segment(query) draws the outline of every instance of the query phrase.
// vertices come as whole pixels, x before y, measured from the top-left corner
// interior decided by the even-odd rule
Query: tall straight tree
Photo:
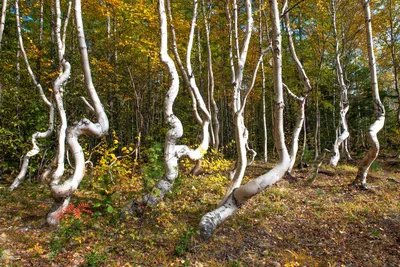
[[[1,49],[2,39],[4,31],[6,16],[7,4],[7,0],[2,0],[2,7],[0,19],[0,51]]]
[[[276,0],[269,0],[270,6],[270,15],[272,26],[272,40],[274,83],[274,115],[275,121],[273,131],[275,144],[280,160],[275,167],[265,174],[258,177],[244,185],[235,189],[217,209],[206,214],[202,218],[200,224],[200,234],[203,239],[208,239],[213,233],[216,227],[229,217],[249,199],[262,191],[267,187],[273,184],[283,177],[290,165],[290,157],[286,146],[283,125],[283,115],[284,103],[283,94],[282,71],[281,41],[280,14],[278,10],[278,4]],[[248,9],[251,0],[247,0],[245,5]]]
[[[212,129],[214,138],[213,149],[217,152],[219,149],[220,141],[219,137],[220,133],[220,124],[218,118],[219,111],[215,97],[215,81],[213,67],[213,60],[211,47],[210,40],[210,24],[209,20],[211,19],[207,15],[204,0],[202,0],[202,11],[203,17],[206,33],[207,55],[208,71],[208,78],[209,82],[208,83],[210,90],[209,89],[210,96],[213,112],[213,127]],[[207,6],[211,7],[212,5],[209,3]],[[211,9],[209,13],[213,12]]]
[[[365,17],[365,23],[366,33],[368,48],[368,58],[370,71],[372,92],[372,96],[374,107],[374,111],[376,119],[373,124],[369,127],[367,135],[368,136],[368,140],[371,146],[368,152],[359,164],[358,171],[355,179],[352,183],[362,189],[367,189],[366,180],[369,169],[371,165],[375,160],[379,154],[380,146],[379,141],[377,135],[379,131],[383,128],[385,120],[385,109],[380,99],[376,66],[376,62],[374,53],[374,49],[372,29],[372,21],[370,7],[370,0],[360,0],[363,6]]]

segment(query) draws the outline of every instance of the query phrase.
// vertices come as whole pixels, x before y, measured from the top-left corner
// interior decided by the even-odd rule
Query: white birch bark
[[[292,57],[295,62],[297,73],[302,77],[303,89],[302,97],[297,97],[286,87],[288,93],[298,101],[299,108],[298,109],[298,114],[295,127],[293,134],[290,155],[291,158],[290,163],[290,167],[288,168],[288,172],[290,175],[295,163],[298,150],[298,140],[305,118],[305,105],[307,96],[312,90],[311,84],[302,64],[298,58],[295,48],[292,36],[292,32],[290,24],[289,11],[287,8],[288,2],[289,1],[285,1],[283,10],[284,14],[284,20],[288,35],[288,39],[289,49]],[[304,130],[304,143],[306,139],[306,133]],[[304,146],[303,149],[304,152]]]
[[[233,104],[235,135],[237,155],[237,159],[234,172],[232,170],[233,177],[224,197],[220,204],[224,203],[234,189],[240,186],[242,180],[248,163],[247,156],[247,142],[248,137],[247,130],[244,123],[244,112],[245,102],[242,106],[240,92],[242,86],[244,69],[245,65],[250,41],[252,33],[253,21],[251,1],[247,0],[245,1],[247,19],[246,26],[246,30],[242,50],[239,46],[238,33],[238,10],[237,1],[233,0],[233,18],[234,24],[233,28],[237,60],[237,66],[235,69],[235,79],[233,85]],[[260,61],[257,64],[259,67]]]
[[[297,96],[293,93],[291,91],[284,83],[283,87],[287,90],[288,94],[298,102],[298,112],[295,126],[293,131],[291,143],[290,158],[290,164],[287,172],[290,175],[296,160],[296,157],[298,149],[298,141],[301,130],[304,124],[305,114],[305,106],[306,98],[302,96]]]
[[[330,160],[330,165],[336,167],[340,158],[340,154],[339,147],[350,135],[347,122],[346,116],[349,109],[349,105],[347,93],[347,85],[345,84],[344,77],[343,69],[341,64],[339,48],[339,40],[337,35],[336,18],[336,0],[331,0],[331,6],[333,29],[335,41],[335,48],[336,66],[337,78],[339,83],[340,91],[340,121],[338,125],[337,131],[342,127],[342,131],[336,138],[333,149],[333,155]]]
[[[7,5],[7,0],[3,0],[2,3],[2,8],[0,20],[0,51],[1,49],[2,39],[4,31],[6,17]]]
[[[220,143],[219,139],[220,125],[218,117],[219,111],[215,98],[215,82],[213,68],[213,63],[211,47],[210,42],[210,24],[207,18],[205,8],[204,0],[202,0],[202,10],[204,22],[206,33],[207,55],[208,55],[208,75],[210,83],[210,98],[213,109],[213,132],[214,138],[213,149],[218,152]]]
[[[278,165],[265,174],[236,189],[229,195],[224,204],[219,206],[216,210],[210,212],[203,216],[200,223],[200,234],[203,239],[208,239],[213,233],[216,227],[230,216],[249,199],[277,181],[283,177],[289,167],[290,159],[285,143],[283,127],[283,110],[284,106],[282,84],[282,69],[281,46],[281,38],[280,23],[277,0],[270,0],[271,11],[272,31],[273,56],[274,68],[274,87],[275,95],[274,99],[276,107],[274,110],[274,114],[276,121],[274,127],[274,139],[280,158]]]
[[[73,176],[68,179],[63,183],[59,185],[59,181],[55,180],[51,183],[51,192],[55,201],[47,216],[47,222],[51,225],[58,224],[59,220],[57,215],[67,207],[72,194],[78,187],[85,173],[85,162],[83,150],[78,141],[79,136],[85,134],[100,137],[108,133],[109,126],[109,122],[106,114],[97,93],[92,80],[87,49],[82,18],[81,4],[81,0],[75,0],[75,19],[77,30],[78,41],[80,50],[82,69],[83,67],[84,78],[88,93],[98,122],[94,123],[85,118],[71,126],[67,130],[67,141],[70,149],[74,157],[75,165]]]
[[[264,66],[264,61],[262,61],[261,64],[262,84],[262,113],[263,119],[264,147],[264,153],[263,157],[264,159],[264,163],[268,163],[268,134],[267,129],[266,108],[266,96],[265,79],[266,81]],[[264,30],[263,29],[262,16],[260,13],[259,22],[259,49],[261,54],[262,49],[263,39],[263,34]],[[263,6],[263,0],[261,0],[261,6]]]
[[[355,179],[352,183],[364,189],[367,188],[366,184],[366,180],[370,166],[374,162],[377,157],[379,153],[380,146],[379,141],[377,137],[378,132],[383,128],[385,120],[385,109],[380,99],[379,92],[375,58],[372,31],[371,13],[369,4],[369,0],[361,0],[364,9],[365,19],[366,32],[368,47],[368,55],[370,71],[372,91],[372,96],[374,104],[374,111],[376,118],[375,122],[369,127],[368,134],[368,140],[371,146],[368,152],[359,164],[358,172]]]
[[[49,125],[47,130],[43,132],[37,132],[33,134],[31,140],[33,147],[24,157],[22,163],[20,172],[14,180],[12,184],[8,190],[12,191],[17,188],[24,179],[26,175],[30,159],[32,157],[36,155],[41,151],[37,143],[37,139],[40,138],[40,139],[49,137],[52,134],[54,126],[54,107],[52,103],[48,100],[44,93],[41,85],[36,78],[31,68],[24,46],[21,29],[20,22],[19,1],[17,0],[15,2],[15,10],[18,39],[19,46],[25,62],[29,74],[33,83],[38,89],[40,96],[45,104],[49,107]]]
[[[57,78],[54,83],[54,96],[57,107],[60,120],[60,126],[58,132],[58,145],[56,163],[56,168],[52,175],[52,181],[55,183],[59,183],[60,180],[64,173],[65,167],[65,148],[66,130],[68,125],[66,113],[64,106],[63,100],[64,86],[69,77],[70,69],[70,64],[64,59],[65,49],[66,30],[67,28],[69,17],[71,11],[72,1],[69,1],[69,6],[63,29],[63,35],[61,32],[62,25],[61,24],[61,9],[60,0],[54,0],[54,11],[56,16],[55,31],[55,37],[57,45],[57,53],[59,61],[59,70],[60,74]],[[67,74],[63,73],[67,72]]]
[[[203,120],[199,114],[197,106],[197,101],[192,89],[190,85],[188,74],[184,66],[180,57],[177,45],[175,29],[173,22],[173,19],[170,5],[170,1],[166,1],[171,33],[172,43],[174,56],[179,68],[181,72],[187,88],[192,100],[192,111],[196,121],[199,125],[203,125]]]
[[[141,201],[141,205],[155,205],[169,192],[175,180],[179,173],[178,162],[179,158],[186,156],[193,160],[200,160],[206,152],[208,148],[210,139],[208,130],[209,124],[211,118],[208,112],[207,108],[196,84],[191,65],[191,53],[193,44],[194,30],[196,23],[198,2],[194,1],[194,12],[191,26],[187,51],[186,64],[187,62],[186,70],[182,72],[186,73],[190,87],[204,117],[202,121],[203,138],[198,148],[193,150],[184,145],[176,145],[177,140],[182,136],[183,132],[182,124],[178,117],[173,112],[173,105],[179,91],[179,76],[174,62],[168,53],[168,42],[167,19],[164,0],[159,0],[158,7],[160,22],[161,43],[160,46],[160,58],[163,64],[168,68],[171,84],[164,101],[164,112],[169,128],[166,134],[164,149],[164,160],[166,168],[165,174],[162,178],[153,188],[150,193],[146,194]],[[131,201],[129,205],[125,206],[121,211],[122,215],[131,214],[137,215],[140,211],[137,201]],[[174,47],[175,52],[175,56],[180,57]],[[173,45],[176,46],[176,41]]]

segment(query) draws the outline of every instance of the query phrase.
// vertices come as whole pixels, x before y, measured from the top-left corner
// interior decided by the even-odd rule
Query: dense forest
[[[0,209],[0,265],[19,266],[139,266],[383,266],[397,266],[400,262],[400,184],[400,2],[396,0],[223,0],[172,1],[168,0],[2,0],[0,28]]]

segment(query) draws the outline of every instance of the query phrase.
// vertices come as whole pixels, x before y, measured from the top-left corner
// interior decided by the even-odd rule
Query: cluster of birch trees
[[[7,126],[12,128],[3,115],[13,116],[18,121],[8,135],[24,136],[30,130],[32,147],[24,155],[10,190],[16,190],[28,174],[30,161],[39,155],[50,160],[38,172],[42,181],[49,183],[54,202],[47,216],[47,222],[53,226],[59,223],[59,214],[67,207],[72,195],[84,177],[87,165],[92,164],[84,150],[95,146],[97,137],[107,136],[110,128],[124,142],[136,142],[136,158],[140,147],[164,139],[165,172],[150,192],[125,206],[122,213],[138,215],[145,205],[156,205],[170,190],[179,174],[179,159],[189,157],[194,162],[193,175],[198,174],[205,154],[212,149],[232,157],[235,163],[230,175],[231,182],[216,209],[204,215],[200,222],[202,238],[209,238],[215,229],[249,199],[287,175],[292,176],[295,163],[309,160],[305,154],[314,151],[314,161],[325,160],[320,156],[322,148],[328,149],[331,156],[327,162],[335,167],[341,159],[352,159],[352,152],[363,146],[370,148],[359,157],[358,171],[353,183],[357,188],[367,189],[367,172],[379,154],[380,146],[377,134],[385,127],[386,107],[394,114],[392,121],[400,120],[400,90],[398,86],[398,62],[400,6],[391,0],[384,0],[372,3],[368,0],[350,1],[343,0],[315,1],[307,4],[303,1],[197,0],[172,3],[168,0],[148,1],[87,1],[83,7],[80,0],[30,1],[22,4],[17,0],[10,2],[3,0],[0,29],[0,51],[2,58],[2,71],[13,69],[11,76],[3,75],[0,79],[1,134],[5,135]],[[265,163],[272,154],[278,157],[274,168],[246,183],[242,183],[247,167],[255,160],[257,150]],[[34,112],[35,118],[22,131],[19,123],[25,119],[24,107],[43,106]],[[381,21],[388,20],[388,26],[374,35],[372,14],[380,14]],[[359,108],[352,113],[352,121],[364,122],[365,134],[359,126],[352,129],[348,116],[352,106]],[[389,71],[377,63],[376,52],[390,59]],[[47,139],[54,140],[48,147],[56,153],[41,153],[40,144]],[[368,101],[373,118],[366,118],[360,108]],[[388,95],[386,103],[381,102],[379,85],[382,80],[385,85],[384,94]],[[10,146],[3,151],[2,162],[4,171],[5,160],[15,146]],[[71,173],[65,171],[68,157],[73,157]],[[90,21],[100,10],[104,16],[96,22]],[[315,56],[306,55],[304,46],[309,45]],[[321,142],[322,119],[326,131],[323,136],[327,141]],[[390,138],[390,129],[386,142],[396,142],[396,137]],[[382,9],[389,9],[389,16],[381,15]],[[230,151],[226,147],[232,141],[235,147]],[[6,103],[15,96],[16,105]],[[86,96],[78,91],[86,87]],[[370,82],[357,83],[367,77]],[[371,13],[371,4],[378,10]],[[317,15],[311,8],[321,10]],[[82,135],[93,136],[83,140]],[[141,136],[148,137],[141,143]],[[362,99],[363,103],[351,103]]]

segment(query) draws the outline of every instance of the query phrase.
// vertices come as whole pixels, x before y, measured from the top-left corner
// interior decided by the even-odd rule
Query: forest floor
[[[118,184],[118,177],[114,177],[116,185],[90,187],[88,182],[83,183],[72,199],[71,213],[64,213],[60,227],[49,227],[44,224],[44,218],[52,202],[48,186],[28,181],[12,193],[8,191],[11,179],[0,180],[0,266],[203,266],[400,266],[400,160],[388,157],[381,157],[371,170],[367,181],[375,188],[365,191],[358,190],[349,186],[357,170],[354,165],[342,163],[336,170],[324,165],[318,177],[310,183],[315,168],[309,168],[294,172],[298,180],[292,183],[282,180],[252,199],[215,231],[214,236],[206,242],[200,240],[197,228],[202,215],[214,208],[228,183],[225,172],[212,171],[197,177],[187,176],[187,170],[183,171],[170,194],[157,206],[147,209],[140,218],[119,219],[118,210],[130,199],[138,197],[136,189]],[[274,165],[257,162],[246,171],[246,180],[263,173]],[[91,212],[86,215],[84,205]]]

